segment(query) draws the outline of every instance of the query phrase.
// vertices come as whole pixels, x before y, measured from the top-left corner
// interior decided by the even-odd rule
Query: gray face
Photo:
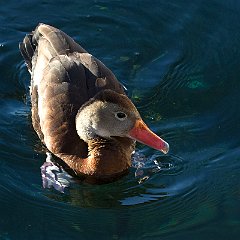
[[[82,109],[78,114],[76,118],[76,127],[78,134],[80,138],[87,142],[90,139],[97,135],[106,138],[113,136],[118,136],[123,137],[128,135],[128,133],[133,127],[137,118],[139,118],[139,113],[134,109],[127,109],[117,104],[113,103],[98,101],[96,101]]]

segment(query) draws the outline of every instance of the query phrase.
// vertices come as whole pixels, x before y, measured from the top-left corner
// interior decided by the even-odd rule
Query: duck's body
[[[123,88],[111,71],[98,60],[88,53],[68,36],[61,31],[55,28],[41,23],[32,34],[26,36],[20,45],[20,49],[31,74],[31,86],[32,118],[33,126],[39,137],[49,150],[51,152],[65,162],[77,175],[84,176],[88,178],[112,178],[125,172],[131,165],[131,155],[134,149],[135,141],[128,136],[129,131],[133,129],[137,121],[142,119],[132,103],[126,96]],[[120,112],[126,114],[128,118],[126,122],[116,116]],[[115,114],[116,119],[112,121],[110,114],[107,109]],[[168,147],[166,143],[164,150],[162,151],[166,151]],[[123,128],[120,124],[126,125]],[[136,136],[136,132],[132,135]]]

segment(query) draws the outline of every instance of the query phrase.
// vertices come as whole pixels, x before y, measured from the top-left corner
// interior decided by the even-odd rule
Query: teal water
[[[164,240],[239,239],[240,231],[240,55],[240,2],[235,0],[203,0],[137,1],[81,0],[72,1],[2,0],[0,7],[0,207],[0,239],[159,239]],[[143,118],[151,128],[169,142],[172,151],[166,156],[145,146],[137,144],[137,153],[146,157],[141,161],[135,161],[130,173],[119,181],[105,185],[96,186],[74,183],[64,195],[52,189],[42,189],[40,169],[46,156],[41,150],[41,144],[31,126],[29,94],[28,89],[30,78],[18,49],[18,44],[28,32],[32,31],[39,22],[48,23],[65,31],[91,53],[105,63],[128,89],[128,93],[138,108]]]

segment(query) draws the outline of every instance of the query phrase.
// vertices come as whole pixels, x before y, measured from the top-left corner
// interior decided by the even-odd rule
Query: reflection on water
[[[0,105],[0,208],[1,212],[0,227],[0,239],[96,239],[138,239],[238,239],[240,226],[239,216],[240,212],[239,204],[240,194],[239,181],[240,159],[240,123],[239,100],[240,85],[239,78],[240,38],[239,3],[235,1],[159,1],[150,3],[146,1],[77,1],[67,4],[62,1],[40,2],[35,0],[18,2],[12,1],[3,3],[5,7],[0,9],[0,68],[1,72]],[[18,43],[23,39],[24,35],[34,29],[38,22],[49,23],[58,27],[72,36],[93,54],[105,63],[128,89],[128,94],[133,100],[148,125],[170,143],[171,152],[166,156],[140,144],[133,159],[133,166],[129,174],[116,182],[104,185],[95,186],[74,182],[64,195],[51,189],[42,189],[40,167],[46,158],[43,148],[31,126],[28,86],[30,79],[18,50]]]

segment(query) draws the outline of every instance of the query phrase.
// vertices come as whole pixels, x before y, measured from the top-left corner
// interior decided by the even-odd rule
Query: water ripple
[[[25,239],[30,238],[63,239],[93,239],[97,237],[103,239],[185,239],[199,238],[238,239],[239,233],[239,144],[240,124],[239,103],[239,58],[240,54],[239,39],[239,4],[235,1],[162,1],[152,2],[135,0],[126,2],[118,1],[77,1],[66,5],[64,1],[34,1],[30,2],[6,2],[0,13],[1,26],[0,53],[1,85],[0,92],[0,146],[1,150],[0,171],[0,204],[1,210],[0,229],[0,239]],[[105,185],[95,186],[75,182],[65,194],[50,190],[43,189],[41,184],[40,167],[47,156],[35,149],[40,143],[31,126],[28,87],[30,79],[18,49],[18,42],[36,26],[38,22],[47,22],[61,28],[83,45],[87,49],[103,61],[129,89],[129,93],[147,124],[170,144],[170,153],[165,156],[140,144],[137,145],[137,155],[133,159],[133,165],[129,174],[116,182]]]

